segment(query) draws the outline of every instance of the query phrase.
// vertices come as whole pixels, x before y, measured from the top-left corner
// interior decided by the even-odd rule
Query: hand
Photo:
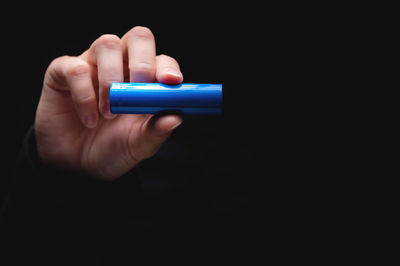
[[[77,171],[105,180],[111,180],[117,178],[127,172],[143,159],[151,157],[170,134],[182,121],[180,117],[176,115],[157,116],[149,115],[119,115],[111,114],[109,104],[109,92],[111,82],[158,82],[170,84],[178,84],[182,82],[183,77],[178,64],[173,58],[163,55],[156,56],[154,36],[150,30],[144,27],[134,27],[121,38],[114,35],[103,35],[93,42],[89,49],[79,56],[75,57],[65,56],[55,59],[49,66],[45,75],[41,97],[38,105],[35,122],[35,129],[39,158],[46,165]]]

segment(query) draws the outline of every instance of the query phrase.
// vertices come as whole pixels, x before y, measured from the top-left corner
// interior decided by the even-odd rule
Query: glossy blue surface
[[[153,114],[161,112],[168,112],[179,113],[185,115],[220,115],[222,111],[222,84],[198,84],[186,83],[178,85],[168,85],[157,83],[112,83],[110,90],[110,108],[112,113],[119,114]]]

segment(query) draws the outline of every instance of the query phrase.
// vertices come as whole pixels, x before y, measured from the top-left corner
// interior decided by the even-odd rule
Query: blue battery
[[[110,90],[110,109],[113,114],[154,114],[162,112],[166,112],[177,113],[185,115],[220,115],[222,112],[222,84],[201,84],[187,83],[176,85],[169,85],[158,83],[112,83]]]

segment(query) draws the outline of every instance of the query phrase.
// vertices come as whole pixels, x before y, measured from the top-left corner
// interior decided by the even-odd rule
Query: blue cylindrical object
[[[168,112],[177,113],[185,115],[220,115],[222,112],[222,84],[198,84],[186,83],[178,85],[167,85],[159,83],[115,83],[111,83],[110,94],[110,109],[113,114],[153,114],[161,112]]]

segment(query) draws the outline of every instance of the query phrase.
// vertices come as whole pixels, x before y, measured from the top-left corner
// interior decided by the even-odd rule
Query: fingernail
[[[171,131],[172,131],[182,124],[183,121],[182,121],[178,123],[173,126],[168,130]]]
[[[183,79],[183,78],[182,74],[174,70],[167,70],[166,73],[167,74],[171,76],[173,76],[179,79]]]
[[[97,115],[95,114],[89,114],[91,115],[87,115],[83,117],[83,121],[86,126],[86,127],[91,128],[92,128],[96,127],[97,123]]]

